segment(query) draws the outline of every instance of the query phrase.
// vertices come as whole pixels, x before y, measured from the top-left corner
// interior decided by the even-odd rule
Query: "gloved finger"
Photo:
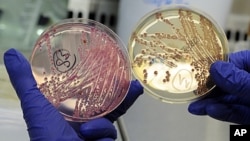
[[[213,118],[223,121],[231,122],[241,124],[250,124],[250,111],[249,107],[247,107],[242,105],[238,105],[222,104],[219,103],[215,104],[207,105],[206,109],[207,115],[211,116]]]
[[[211,105],[219,102],[218,101],[217,99],[210,98],[206,98],[208,99],[203,99],[195,101],[190,104],[189,103],[188,110],[191,114],[198,115],[207,115],[206,107],[209,105]]]
[[[117,132],[113,124],[108,119],[104,118],[97,118],[99,119],[94,119],[87,122],[81,125],[80,130],[80,132],[83,138],[87,140],[94,140],[106,138],[107,141],[110,139],[111,139],[115,140],[117,137]]]
[[[231,53],[229,56],[229,62],[233,63],[233,64],[240,69],[247,70],[245,71],[250,72],[250,51],[248,50],[243,50],[245,51],[234,52],[236,53]]]
[[[203,100],[197,101],[190,104],[188,108],[188,111],[193,114],[198,115],[209,115],[209,116],[218,120],[236,123],[243,124],[249,124],[250,122],[250,110],[247,106],[239,105],[235,105],[222,103],[218,101],[215,99],[205,99]]]
[[[217,86],[209,95],[203,98],[193,102],[189,105],[188,109],[190,113],[198,115],[206,115],[206,106],[209,105],[220,103],[221,104],[237,104],[241,105],[250,106],[249,100],[242,97],[236,94],[229,94],[222,91]]]
[[[131,84],[127,95],[123,102],[113,111],[109,114],[104,117],[108,119],[112,122],[116,121],[120,116],[126,113],[126,112],[133,104],[140,95],[143,94],[143,88],[139,82],[140,81],[135,80],[131,81]]]
[[[196,115],[205,115],[207,114],[205,108],[206,110],[206,106],[211,104],[219,102],[221,98],[222,97],[226,95],[225,92],[220,89],[221,88],[215,87],[211,92],[204,97],[198,99],[189,104],[188,109],[189,112]]]
[[[11,82],[21,102],[21,106],[23,111],[23,116],[26,122],[28,129],[29,135],[31,140],[63,140],[61,141],[68,140],[80,140],[74,131],[70,126],[64,119],[61,114],[57,111],[41,93],[37,87],[36,81],[35,81],[29,64],[25,57],[21,53],[14,49],[11,49],[4,53],[4,62]]]
[[[30,66],[28,62],[24,56],[16,50],[15,49],[11,49],[4,53],[4,60],[5,66],[7,70],[12,85],[16,91],[18,96],[20,100],[25,100],[25,98],[27,95],[25,94],[28,90],[33,89],[35,89],[37,84],[36,83],[34,79],[31,71]]]
[[[218,62],[213,63],[210,68],[210,73],[212,77],[215,84],[224,91],[228,93],[242,94],[246,96],[246,95],[250,90],[250,74],[247,72],[236,67],[234,64],[221,61],[216,61]]]
[[[249,102],[247,101],[243,101],[243,99],[236,96],[232,94],[226,94],[222,96],[212,97],[207,97],[203,99],[198,100],[189,104],[188,111],[193,114],[198,115],[207,115],[207,113],[206,109],[208,105],[216,104],[220,103],[227,104],[238,104],[236,103],[243,105],[249,105]]]

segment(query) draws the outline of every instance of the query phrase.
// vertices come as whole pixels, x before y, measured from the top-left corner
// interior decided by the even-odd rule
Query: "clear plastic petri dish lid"
[[[124,99],[128,91],[132,77],[131,70],[131,65],[126,47],[117,35],[110,29],[104,25],[95,21],[86,19],[67,19],[51,26],[40,36],[35,45],[30,60],[33,74],[40,90],[45,96],[64,116],[66,120],[78,122],[84,122],[88,120],[106,115],[115,109]]]
[[[174,5],[157,9],[146,14],[139,22],[131,35],[128,46],[130,58],[132,62],[132,68],[133,74],[141,83],[149,94],[165,102],[174,103],[181,103],[191,101],[206,95],[212,90],[215,86],[211,80],[209,72],[210,65],[217,60],[228,61],[228,44],[227,39],[223,30],[210,16],[205,13],[190,6],[178,5]]]

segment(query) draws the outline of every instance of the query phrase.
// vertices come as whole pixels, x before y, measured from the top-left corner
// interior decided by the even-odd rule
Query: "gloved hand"
[[[229,58],[229,62],[218,61],[212,64],[210,70],[211,76],[214,81],[216,88],[212,91],[210,95],[209,95],[203,99],[197,101],[190,104],[188,109],[190,113],[197,115],[208,115],[216,119],[223,121],[231,122],[241,124],[250,124],[250,73],[249,75],[250,69],[250,51],[249,50],[245,51],[242,51],[230,54]]]
[[[25,58],[21,53],[14,49],[9,49],[4,55],[4,62],[12,84],[20,100],[23,112],[23,116],[26,122],[30,139],[30,140],[35,141],[82,141],[82,140],[75,131],[70,125],[57,110],[44,96],[39,90],[32,74],[29,62]],[[115,110],[104,118],[95,119],[81,125],[80,130],[81,136],[86,140],[107,141],[111,141],[116,139],[117,135],[116,130],[112,123],[114,121],[120,116],[126,112],[128,108],[132,105],[139,95],[143,93],[143,89],[141,85],[136,81],[132,81],[131,87],[127,96],[120,106]]]

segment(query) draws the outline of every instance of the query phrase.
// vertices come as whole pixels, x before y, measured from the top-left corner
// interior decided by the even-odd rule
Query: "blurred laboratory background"
[[[16,48],[23,52],[28,58],[31,53],[34,43],[41,33],[50,25],[66,18],[89,18],[100,22],[106,25],[117,33],[126,45],[129,37],[137,22],[148,12],[159,7],[174,4],[180,4],[191,5],[202,10],[214,18],[219,25],[224,29],[228,39],[230,52],[249,49],[250,33],[250,0],[0,0],[0,54],[1,56],[0,63],[0,132],[1,140],[11,141],[22,140],[24,141],[29,140],[25,123],[22,118],[22,114],[17,96],[11,86],[5,69],[3,65],[3,52],[10,48]],[[229,127],[230,123],[218,121],[206,116],[199,117],[189,114],[187,110],[188,103],[182,104],[170,104],[161,102],[145,93],[136,102],[128,112],[115,123],[118,130],[118,141],[179,141],[183,140],[188,141],[229,141]]]

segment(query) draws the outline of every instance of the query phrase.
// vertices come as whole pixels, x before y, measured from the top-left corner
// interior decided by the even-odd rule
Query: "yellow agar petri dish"
[[[83,122],[106,115],[115,109],[124,99],[128,91],[132,77],[131,66],[126,46],[123,43],[120,39],[111,29],[100,23],[92,20],[84,19],[67,19],[53,25],[46,30],[38,39],[33,50],[30,60],[32,71],[41,91],[45,96],[64,116],[66,120],[77,122]]]
[[[222,28],[210,17],[205,13],[192,7],[181,5],[175,5],[157,9],[146,14],[139,22],[130,37],[128,46],[130,58],[132,62],[132,70],[134,75],[141,83],[149,94],[165,102],[174,103],[181,103],[194,100],[208,94],[215,86],[209,76],[209,69],[211,64],[217,60],[228,61],[228,44],[226,36]]]

